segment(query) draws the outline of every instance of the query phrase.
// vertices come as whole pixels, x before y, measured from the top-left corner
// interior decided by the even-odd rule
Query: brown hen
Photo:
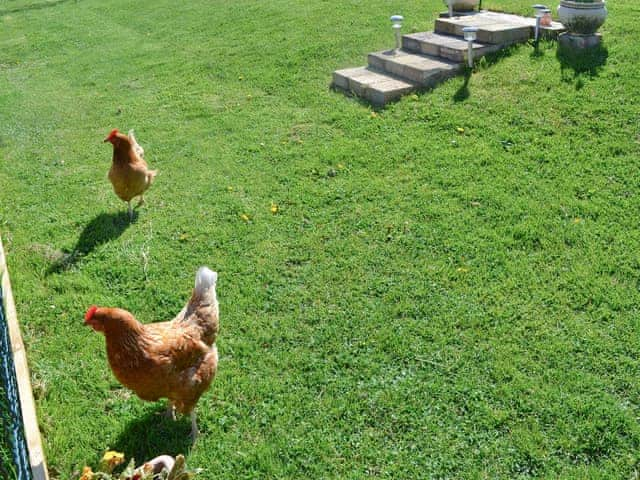
[[[203,266],[197,272],[193,294],[183,310],[171,321],[146,324],[142,324],[130,313],[124,309],[92,306],[85,315],[85,324],[105,335],[108,362],[116,378],[126,387],[134,391],[142,400],[155,401],[161,398],[169,398],[169,413],[191,414],[192,438],[197,437],[197,426],[194,408],[200,397],[209,387],[216,373],[218,360],[216,341],[219,325],[219,311],[216,293],[217,273]]]
[[[130,201],[135,197],[140,196],[139,206],[144,202],[143,194],[150,187],[158,170],[150,170],[143,157],[144,151],[137,142],[132,129],[127,136],[117,130],[113,129],[103,142],[110,142],[113,146],[113,156],[112,165],[109,171],[108,177],[113,186],[114,191],[119,198],[128,203],[128,212],[131,220],[133,216],[133,212]]]

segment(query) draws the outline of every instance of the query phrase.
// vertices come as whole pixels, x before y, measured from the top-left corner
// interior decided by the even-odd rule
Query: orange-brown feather
[[[187,323],[175,321],[146,324],[141,324],[129,312],[119,309],[99,308],[94,316],[103,321],[109,364],[116,378],[125,386],[131,389],[143,400],[153,401],[165,397],[169,399],[181,413],[189,413],[193,408],[204,391],[208,388],[216,373],[218,357],[215,345],[208,345],[201,339],[199,329]]]

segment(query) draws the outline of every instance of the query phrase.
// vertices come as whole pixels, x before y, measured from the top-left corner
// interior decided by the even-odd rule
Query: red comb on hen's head
[[[107,141],[111,142],[116,136],[119,132],[120,131],[116,128],[114,128],[104,140],[104,142],[108,142]]]
[[[96,312],[96,310],[99,308],[95,305],[92,305],[87,311],[85,315],[85,321],[90,321]]]

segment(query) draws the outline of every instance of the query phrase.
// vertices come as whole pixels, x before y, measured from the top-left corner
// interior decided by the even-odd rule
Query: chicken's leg
[[[130,220],[130,221],[133,220],[133,212],[131,204],[131,201],[128,201],[128,212]]]
[[[197,438],[199,433],[196,420],[196,414],[195,410],[192,410],[190,414],[191,420],[191,431],[190,436],[193,442],[195,442]]]
[[[175,407],[173,403],[169,402],[165,415],[166,417],[171,419],[174,421],[176,421],[176,416]]]

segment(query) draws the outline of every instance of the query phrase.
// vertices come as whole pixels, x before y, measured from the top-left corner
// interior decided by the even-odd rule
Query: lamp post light
[[[401,35],[400,31],[402,27],[403,15],[394,15],[390,17],[395,36],[396,50],[401,49]]]
[[[478,27],[471,26],[467,26],[462,29],[464,37],[468,44],[468,64],[469,68],[473,68],[473,43],[477,36]]]
[[[446,0],[446,2],[448,6],[448,10],[449,18],[453,18],[453,0]]]
[[[540,26],[541,20],[544,14],[544,10],[551,11],[544,5],[540,4],[536,4],[531,7],[535,10],[535,15],[536,21],[535,26],[534,41],[537,46],[539,40],[540,30]]]

